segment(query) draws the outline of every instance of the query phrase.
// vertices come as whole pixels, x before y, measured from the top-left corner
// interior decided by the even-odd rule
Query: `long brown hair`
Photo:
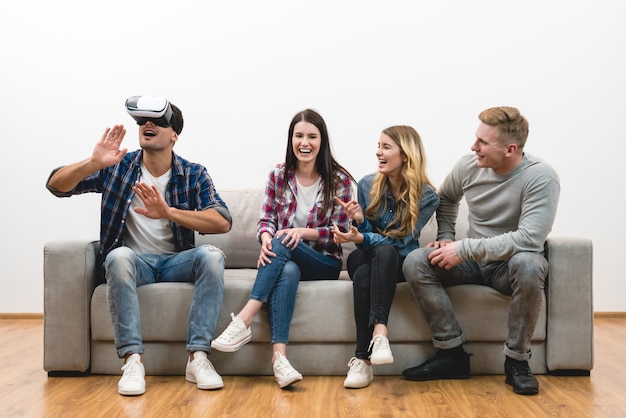
[[[288,132],[288,139],[285,160],[285,173],[296,171],[298,161],[293,150],[293,137],[295,126],[298,122],[305,121],[315,125],[320,132],[320,149],[316,159],[316,170],[320,175],[324,184],[323,193],[323,211],[326,212],[333,204],[333,200],[336,184],[339,180],[335,173],[342,172],[353,181],[355,180],[348,171],[336,161],[332,154],[327,126],[321,115],[317,112],[311,109],[306,109],[297,113],[293,118],[290,124]]]

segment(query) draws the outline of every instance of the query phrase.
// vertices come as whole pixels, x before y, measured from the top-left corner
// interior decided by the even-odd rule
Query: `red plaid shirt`
[[[284,163],[280,163],[270,171],[265,190],[265,200],[262,207],[258,228],[257,238],[260,242],[261,233],[267,232],[273,237],[277,230],[292,228],[297,206],[296,196],[298,191],[294,172],[285,173]],[[323,212],[323,191],[325,186],[322,179],[315,206],[309,212],[306,228],[317,228],[320,237],[316,242],[303,241],[308,245],[325,254],[341,260],[342,254],[341,246],[333,242],[332,225],[333,221],[341,228],[349,229],[349,218],[342,206],[332,202],[327,211]],[[353,185],[349,177],[344,172],[336,172],[335,195],[343,201],[347,202],[353,199]]]

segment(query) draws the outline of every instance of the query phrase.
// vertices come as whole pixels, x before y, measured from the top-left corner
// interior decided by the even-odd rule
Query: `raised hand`
[[[149,218],[154,219],[168,218],[168,215],[170,208],[164,198],[158,190],[156,186],[140,182],[136,182],[132,189],[142,201],[145,207],[146,208],[138,207],[133,208],[136,212]]]
[[[333,222],[333,241],[338,244],[341,244],[349,242],[362,243],[363,241],[363,236],[358,230],[355,226],[351,226],[347,232],[342,232],[337,225]]]
[[[107,128],[94,148],[91,159],[101,168],[108,167],[117,164],[124,156],[127,152],[127,148],[121,149],[120,148],[121,143],[126,133],[126,131],[123,125],[116,125],[111,128]]]
[[[349,218],[356,221],[357,225],[359,225],[363,222],[364,218],[362,210],[360,206],[357,201],[351,200],[348,202],[344,202],[339,198],[335,195],[334,200],[337,204],[341,205],[348,215]]]

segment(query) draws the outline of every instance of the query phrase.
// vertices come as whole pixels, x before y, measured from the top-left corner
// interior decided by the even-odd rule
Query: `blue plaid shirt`
[[[132,187],[140,179],[142,151],[138,150],[126,154],[118,164],[100,170],[86,177],[71,191],[63,192],[47,187],[55,196],[64,197],[91,192],[102,194],[101,206],[100,246],[99,251],[102,260],[113,249],[124,245],[123,236],[125,222],[134,194]],[[172,152],[172,174],[164,197],[169,206],[184,210],[204,210],[214,208],[232,224],[232,219],[226,205],[219,196],[205,167],[199,164],[189,162]],[[170,222],[177,252],[195,247],[195,231]],[[51,175],[59,169],[58,167]]]

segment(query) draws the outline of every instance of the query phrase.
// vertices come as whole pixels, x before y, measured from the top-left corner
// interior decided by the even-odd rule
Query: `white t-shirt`
[[[126,245],[138,253],[145,254],[171,254],[176,252],[173,233],[167,219],[152,219],[145,216],[134,211],[134,207],[144,207],[143,203],[136,193],[133,197],[129,211],[126,220],[126,228],[124,234],[124,238]],[[171,169],[159,177],[155,177],[147,170],[142,161],[141,166],[141,181],[151,186],[155,185],[163,197],[165,195],[166,187],[171,177]]]
[[[296,203],[297,203],[293,226],[299,228],[306,227],[307,225],[308,217],[317,200],[317,196],[320,190],[321,178],[318,178],[311,186],[303,186],[298,180],[296,175],[297,188]]]

